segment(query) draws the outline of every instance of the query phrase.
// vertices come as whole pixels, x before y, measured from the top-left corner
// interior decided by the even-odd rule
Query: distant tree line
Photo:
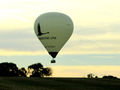
[[[45,77],[47,77],[52,75],[52,69],[48,67],[44,67],[41,63],[37,63],[30,65],[26,68],[22,67],[23,68],[18,68],[16,64],[14,63],[2,62],[4,63],[0,63],[0,76],[3,77],[42,77],[40,78]],[[106,76],[106,75],[101,78],[106,79],[117,79],[117,77],[110,75]],[[87,73],[87,78],[99,78],[99,77],[94,75],[93,73],[89,73],[88,75]]]
[[[110,75],[106,75],[101,78],[105,79],[119,79],[117,77]],[[88,73],[90,74],[87,74],[87,78],[98,78],[98,76],[96,76],[92,73]]]
[[[23,68],[25,67],[20,68],[19,69],[15,63],[2,62],[4,63],[0,63],[0,76],[3,77],[29,77],[27,76],[32,77],[42,77],[51,76],[52,74],[52,69],[48,67],[44,68],[42,64],[40,63],[36,63],[29,66],[27,67],[29,68]]]
[[[101,77],[103,78],[108,79],[117,79],[117,77],[110,75],[106,76]]]

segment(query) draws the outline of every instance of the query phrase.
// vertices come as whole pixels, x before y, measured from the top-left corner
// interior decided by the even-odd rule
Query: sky
[[[88,73],[92,73],[101,77],[101,76],[106,75],[111,75],[111,74],[115,76],[120,77],[120,70],[119,72],[120,64],[120,9],[120,0],[18,0],[10,0],[12,1],[6,0],[2,0],[4,1],[0,1],[0,62],[12,62],[16,63],[19,67],[26,67],[34,63],[38,63],[38,62],[42,63],[45,67],[51,67],[53,70],[53,77],[86,77]],[[58,55],[56,59],[56,64],[51,64],[50,61],[52,59],[48,54],[44,47],[43,46],[39,41],[36,36],[34,32],[34,23],[37,17],[42,14],[48,12],[58,12],[63,13],[69,16],[72,20],[74,24],[74,31],[70,39],[69,40],[61,50]]]

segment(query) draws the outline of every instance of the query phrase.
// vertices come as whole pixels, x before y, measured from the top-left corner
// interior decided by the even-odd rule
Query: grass
[[[78,78],[32,78],[16,77],[0,77],[0,90],[120,90],[120,79],[98,79],[100,78],[96,79]]]

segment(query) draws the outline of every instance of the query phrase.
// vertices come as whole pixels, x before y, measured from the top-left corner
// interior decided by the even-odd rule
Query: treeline
[[[4,63],[0,63],[0,77],[48,77],[52,75],[52,69],[49,67],[44,67],[41,63],[37,63],[30,65],[26,68],[22,67],[23,68],[18,68],[16,64],[15,63],[3,62]],[[110,75],[105,76],[107,75],[103,76],[102,78],[107,79],[119,79],[117,77]],[[92,73],[89,73],[88,75],[87,73],[87,78],[100,78]]]
[[[40,63],[36,63],[31,65],[26,68],[22,67],[23,68],[18,68],[16,64],[14,63],[2,62],[4,63],[0,63],[0,76],[3,77],[42,77],[51,76],[52,74],[52,69],[48,67],[42,67],[44,66]]]
[[[106,75],[101,78],[105,79],[118,79],[118,77],[110,75]],[[94,75],[94,74],[91,73],[87,75],[87,78],[99,78],[99,77]]]

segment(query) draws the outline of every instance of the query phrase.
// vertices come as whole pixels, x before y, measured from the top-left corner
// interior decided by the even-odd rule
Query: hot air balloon
[[[52,56],[53,60],[51,60],[51,63],[55,63],[55,62],[54,58],[56,57],[58,53],[64,45],[68,40],[72,34],[73,32],[73,27],[74,29],[73,23],[70,17],[62,13],[54,12],[47,12],[49,13],[45,13],[39,16],[36,20],[34,24],[34,30],[36,35],[50,55]]]

